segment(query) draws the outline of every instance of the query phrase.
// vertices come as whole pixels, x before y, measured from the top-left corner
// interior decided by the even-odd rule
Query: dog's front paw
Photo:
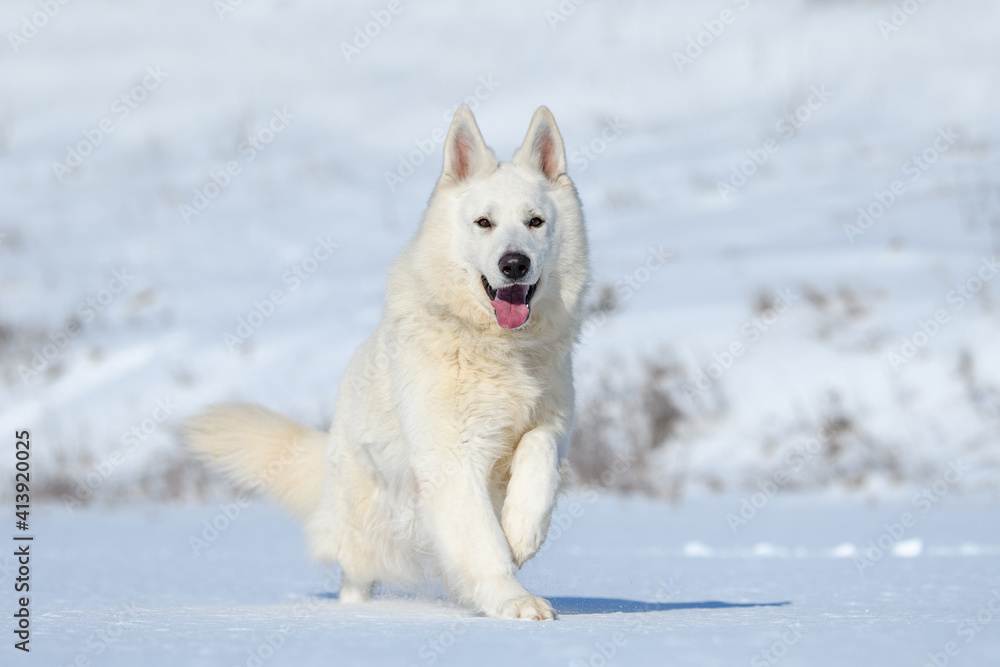
[[[497,614],[499,618],[531,620],[555,620],[556,616],[555,612],[549,601],[543,598],[529,594],[502,602]]]
[[[515,511],[505,505],[502,517],[502,528],[510,547],[514,563],[520,568],[523,564],[537,553],[545,537],[549,522],[549,515],[543,518],[529,519],[527,513]]]

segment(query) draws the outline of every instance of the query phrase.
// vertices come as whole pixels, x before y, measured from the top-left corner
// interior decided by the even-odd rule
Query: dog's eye
[[[476,220],[475,224],[481,228],[487,229],[492,227],[492,223],[486,218],[484,217]]]
[[[538,217],[534,217],[529,221],[528,226],[532,228],[536,228],[540,227],[544,224],[544,220]]]

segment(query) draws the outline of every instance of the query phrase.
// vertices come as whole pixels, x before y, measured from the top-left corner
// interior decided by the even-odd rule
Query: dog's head
[[[566,173],[566,157],[562,139],[551,112],[543,106],[535,112],[525,140],[510,162],[499,162],[485,143],[471,111],[464,105],[456,112],[444,148],[444,168],[431,202],[436,224],[446,226],[450,246],[446,255],[437,255],[451,281],[460,284],[464,299],[470,299],[479,320],[489,318],[501,329],[516,330],[526,326],[535,310],[550,309],[550,315],[574,313],[588,279],[586,248],[580,204],[573,184]]]

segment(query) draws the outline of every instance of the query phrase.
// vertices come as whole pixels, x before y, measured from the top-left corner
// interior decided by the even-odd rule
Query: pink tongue
[[[521,304],[513,304],[508,302],[497,300],[491,302],[495,310],[498,324],[505,329],[515,329],[523,325],[527,321],[529,314],[529,306]]]
[[[525,303],[528,289],[528,285],[514,285],[499,289],[495,298],[491,303],[495,310],[498,324],[505,329],[515,329],[525,324],[529,316],[529,306]]]

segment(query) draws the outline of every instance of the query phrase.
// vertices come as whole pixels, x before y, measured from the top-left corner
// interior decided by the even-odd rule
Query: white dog
[[[312,431],[263,408],[242,403],[216,406],[189,422],[189,443],[241,483],[259,487],[304,519],[312,556],[343,568],[339,598],[344,603],[368,600],[376,580],[402,586],[438,575],[451,595],[492,617],[544,620],[556,617],[549,602],[528,592],[515,577],[516,570],[537,552],[545,538],[560,485],[573,408],[572,347],[579,331],[581,304],[589,278],[588,253],[579,197],[567,173],[564,144],[551,113],[543,106],[534,115],[526,139],[510,162],[499,162],[483,139],[471,111],[463,105],[455,115],[444,146],[444,167],[417,235],[391,267],[383,319],[375,334],[357,349],[340,384],[330,435]]]

